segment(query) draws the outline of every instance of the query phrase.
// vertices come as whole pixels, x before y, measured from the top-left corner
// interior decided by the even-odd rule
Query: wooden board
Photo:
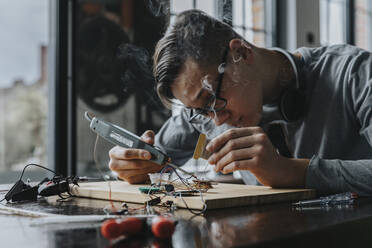
[[[215,187],[202,195],[207,205],[207,209],[227,208],[232,207],[254,205],[259,204],[289,201],[295,201],[314,198],[315,196],[315,190],[307,189],[272,189],[271,187],[261,186],[256,186],[237,184],[230,184],[220,183],[212,187]],[[111,196],[112,200],[117,201],[136,203],[143,203],[150,199],[147,194],[140,193],[138,188],[146,185],[132,185],[122,181],[111,181]],[[72,187],[72,193],[76,196],[109,200],[109,191],[108,182],[93,182],[91,183],[81,183],[79,187]],[[194,209],[202,209],[203,205],[200,196],[186,196],[188,197],[183,197],[188,207]],[[186,208],[185,204],[182,199],[178,197],[166,196],[162,201],[170,200],[174,201],[178,207]]]

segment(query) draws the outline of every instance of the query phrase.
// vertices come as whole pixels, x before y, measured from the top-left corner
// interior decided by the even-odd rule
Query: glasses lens
[[[189,122],[195,124],[204,124],[210,121],[211,120],[208,115],[208,112],[207,112],[200,110],[192,110],[191,113],[191,117],[189,118]]]
[[[193,110],[194,114],[191,117],[189,121],[191,122],[189,123],[199,124],[203,124],[209,122],[211,119],[209,115],[210,112],[212,112],[216,114],[216,111],[218,111],[216,108],[217,100],[215,95],[212,95],[208,103],[204,108],[196,109]],[[223,103],[218,103],[222,108],[224,107],[224,103],[222,102]]]

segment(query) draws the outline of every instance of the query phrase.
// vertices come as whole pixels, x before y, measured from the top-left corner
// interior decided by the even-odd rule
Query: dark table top
[[[324,208],[293,209],[290,203],[282,203],[207,211],[204,216],[194,216],[186,210],[177,210],[174,215],[179,220],[174,234],[171,241],[164,241],[156,240],[150,235],[140,235],[127,239],[110,242],[100,235],[100,223],[83,223],[35,224],[35,218],[11,214],[0,210],[0,229],[1,247],[140,247],[293,247],[353,247],[370,246],[372,239],[372,202],[372,198],[359,198],[354,205],[339,206]],[[108,205],[107,201],[79,198],[72,198],[64,202],[57,202],[57,197],[50,197],[47,199],[41,198],[36,202],[6,204],[6,206],[45,213],[69,215],[99,215],[104,214],[103,208]]]

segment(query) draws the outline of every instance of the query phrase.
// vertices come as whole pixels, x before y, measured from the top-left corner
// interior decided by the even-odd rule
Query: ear
[[[253,49],[251,45],[243,40],[239,39],[232,39],[229,43],[230,50],[231,56],[233,56],[235,58],[241,58],[249,64],[252,64],[253,62]]]

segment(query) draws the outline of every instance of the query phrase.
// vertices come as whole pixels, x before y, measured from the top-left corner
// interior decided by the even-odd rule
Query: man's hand
[[[151,155],[148,151],[141,149],[131,149],[125,148],[118,146],[114,146],[109,152],[110,159],[109,166],[111,170],[116,172],[120,178],[127,181],[132,184],[135,183],[141,183],[145,182],[148,178],[148,173],[158,172],[163,166],[157,164],[150,161]],[[152,131],[146,131],[141,137],[142,140],[147,143],[153,145],[154,141],[155,133]]]
[[[215,165],[215,172],[230,173],[237,170],[248,170],[252,172],[262,184],[275,187],[303,187],[305,183],[305,178],[306,170],[309,160],[305,159],[289,159],[279,155],[264,131],[259,127],[247,127],[231,129],[211,140],[207,147],[207,150],[214,153],[208,160],[210,164]]]

